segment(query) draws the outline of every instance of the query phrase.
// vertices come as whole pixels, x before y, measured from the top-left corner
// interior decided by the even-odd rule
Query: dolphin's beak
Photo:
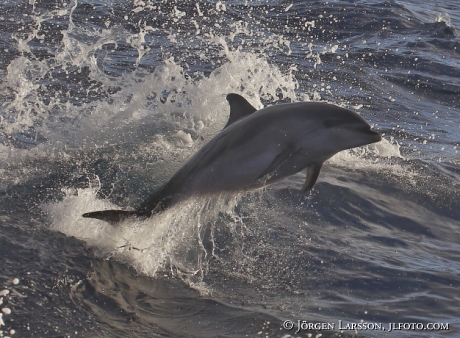
[[[366,122],[365,121],[365,125],[362,125],[354,129],[357,131],[363,136],[365,136],[365,138],[368,142],[369,143],[373,143],[381,141],[381,134],[371,129],[371,126]]]
[[[382,137],[381,137],[380,133],[377,132],[370,129],[367,129],[364,133],[370,137],[370,143],[373,143],[381,141]]]

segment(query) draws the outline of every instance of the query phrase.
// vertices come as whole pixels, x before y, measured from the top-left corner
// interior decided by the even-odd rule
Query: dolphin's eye
[[[324,121],[323,124],[326,128],[330,128],[338,126],[344,123],[340,120],[334,119],[328,119]]]

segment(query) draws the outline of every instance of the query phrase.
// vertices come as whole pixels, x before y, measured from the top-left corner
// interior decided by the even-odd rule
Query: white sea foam
[[[229,61],[218,67],[208,76],[200,75],[194,81],[185,75],[185,69],[172,58],[167,58],[152,73],[139,68],[130,73],[115,77],[103,71],[101,51],[104,46],[124,41],[138,51],[137,65],[150,50],[146,45],[145,34],[153,30],[147,26],[139,33],[132,34],[117,25],[101,31],[95,31],[77,27],[71,23],[68,30],[63,32],[62,44],[52,62],[20,56],[10,62],[5,77],[0,85],[0,90],[15,93],[14,100],[3,103],[2,108],[9,116],[0,121],[2,129],[9,133],[24,130],[31,126],[55,146],[80,146],[84,144],[99,144],[105,142],[118,142],[123,136],[123,141],[127,141],[132,133],[131,129],[133,125],[157,122],[172,114],[186,114],[190,118],[184,123],[203,123],[208,126],[217,121],[225,120],[227,113],[225,95],[230,92],[239,92],[258,101],[260,95],[269,95],[274,98],[280,91],[284,97],[296,98],[295,91],[297,84],[292,75],[292,70],[282,71],[270,65],[263,54],[257,55],[236,50],[231,50],[227,42],[239,34],[246,32],[244,26],[236,25],[228,36],[207,35],[203,38],[207,44],[214,45],[220,50],[220,55]],[[88,81],[96,81],[102,84],[102,88],[118,88],[122,89],[111,93],[109,99],[104,99],[104,94],[100,93],[102,99],[88,102],[66,100],[59,92],[45,96],[40,94],[41,87],[40,82],[52,73],[61,69],[68,74],[82,69],[89,68]],[[271,42],[271,47],[286,48],[286,41]],[[218,10],[225,10],[225,6],[221,4]],[[170,35],[169,39],[175,40],[175,35]],[[161,104],[160,97],[167,97]],[[54,118],[55,113],[59,115],[59,119]],[[28,41],[22,41],[26,47]],[[97,90],[88,89],[98,94]],[[127,129],[131,132],[121,133]],[[207,57],[203,54],[196,57]],[[254,103],[260,106],[260,101]]]
[[[392,139],[389,141],[383,138],[380,142],[368,145],[339,152],[331,158],[328,162],[334,165],[339,166],[347,167],[355,169],[368,169],[377,168],[382,165],[382,159],[393,158],[391,157],[402,158],[400,151],[400,147],[398,143]]]
[[[89,211],[119,208],[104,200],[96,199],[96,189],[79,189],[75,191],[68,190],[62,202],[44,205],[43,208],[49,215],[51,229],[62,232],[69,236],[73,236],[84,241],[89,245],[95,248],[98,255],[106,258],[110,257],[129,264],[135,268],[139,273],[152,276],[159,270],[169,265],[185,276],[201,275],[204,267],[203,260],[207,254],[202,245],[201,240],[203,225],[216,220],[219,211],[231,213],[238,198],[232,197],[225,197],[213,199],[198,198],[175,207],[169,211],[141,221],[134,219],[126,221],[116,226],[112,226],[103,221],[92,219],[82,218],[82,214]]]

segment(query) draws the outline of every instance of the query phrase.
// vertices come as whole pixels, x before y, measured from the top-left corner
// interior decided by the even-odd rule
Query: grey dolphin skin
[[[365,145],[380,141],[382,135],[370,129],[370,125],[357,113],[334,105],[320,102],[305,102],[281,104],[257,110],[239,94],[230,94],[226,96],[230,106],[230,117],[226,127],[204,146],[157,191],[150,196],[134,211],[112,210],[97,211],[83,214],[83,217],[100,219],[115,224],[129,217],[147,218],[166,209],[179,202],[194,196],[205,196],[228,192],[245,191],[264,187],[301,171],[307,167],[306,181],[302,188],[304,192],[313,188],[319,175],[323,162],[342,150]]]

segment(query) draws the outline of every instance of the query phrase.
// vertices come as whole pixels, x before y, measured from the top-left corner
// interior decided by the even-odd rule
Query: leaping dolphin
[[[334,105],[320,102],[305,102],[281,104],[257,110],[240,95],[232,93],[226,96],[230,106],[230,116],[226,127],[204,146],[158,190],[151,195],[134,211],[112,210],[97,211],[83,214],[83,217],[100,219],[115,224],[129,217],[147,218],[168,208],[177,203],[193,196],[203,196],[229,192],[245,191],[264,187],[297,173],[307,167],[306,181],[302,188],[303,193],[312,189],[316,182],[324,161],[343,150],[380,141],[382,135],[370,129],[370,125],[357,113]]]

